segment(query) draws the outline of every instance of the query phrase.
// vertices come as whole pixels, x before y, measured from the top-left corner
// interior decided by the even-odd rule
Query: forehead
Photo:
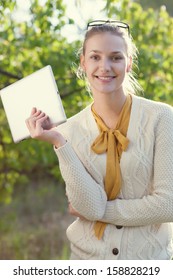
[[[95,50],[102,52],[119,52],[126,53],[127,51],[126,43],[125,43],[124,39],[117,35],[113,34],[109,32],[103,32],[105,33],[94,34],[89,38],[86,40],[85,45],[85,51],[88,52]]]

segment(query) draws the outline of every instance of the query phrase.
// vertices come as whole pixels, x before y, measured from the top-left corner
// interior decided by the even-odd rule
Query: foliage
[[[15,14],[17,6],[16,1],[4,1],[4,4],[0,6],[1,15],[0,20],[0,81],[0,89],[31,73],[46,65],[51,65],[62,97],[67,116],[72,115],[85,105],[89,97],[85,93],[85,86],[81,82],[76,80],[76,76],[72,70],[72,63],[76,61],[76,51],[79,47],[79,42],[75,42],[71,45],[67,43],[67,39],[61,35],[61,30],[65,23],[73,24],[73,21],[65,17],[65,7],[62,0],[45,1],[45,5],[41,5],[38,0],[32,0],[29,12],[30,20],[22,21],[16,21]],[[12,143],[12,139],[2,105],[0,100],[0,194],[0,201],[9,203],[13,189],[19,183],[25,183],[34,176],[38,177],[44,174],[59,178],[58,163],[52,148],[48,144],[30,140],[27,140],[17,145]]]
[[[153,1],[149,0],[135,0],[135,2],[139,3],[143,6],[141,7],[147,8],[152,7],[153,9],[157,9],[161,7],[162,6],[166,6],[166,8],[169,14],[173,16],[173,9],[172,0],[151,0]]]
[[[33,260],[37,259],[41,260],[54,259],[68,259],[70,250],[68,241],[64,233],[67,227],[74,219],[66,212],[67,206],[67,199],[65,199],[65,189],[63,185],[57,184],[57,180],[42,178],[41,180],[37,181],[33,184],[28,183],[25,188],[21,184],[18,188],[14,195],[11,203],[7,205],[0,205],[1,218],[0,221],[0,260]]]
[[[109,18],[114,17],[126,21],[130,24],[132,36],[139,51],[139,62],[138,79],[144,90],[145,97],[156,100],[173,104],[173,85],[172,81],[173,73],[172,65],[173,45],[173,18],[169,16],[169,15],[163,6],[157,12],[151,8],[144,11],[140,5],[129,0],[116,1],[108,0],[106,10]]]
[[[17,8],[16,0],[1,1],[0,6],[0,89],[48,64],[52,66],[66,112],[68,117],[74,114],[83,108],[90,100],[89,96],[86,93],[85,86],[83,81],[77,80],[72,68],[73,62],[77,62],[76,52],[81,44],[77,41],[69,44],[67,39],[62,36],[62,29],[65,24],[74,24],[73,19],[70,19],[65,16],[65,6],[62,0],[45,0],[44,6],[39,0],[32,0],[29,11],[30,20],[21,21],[17,21],[15,17],[15,12]],[[105,0],[105,10],[108,17],[120,19],[130,23],[132,35],[139,50],[139,64],[138,77],[147,98],[158,100],[173,104],[172,62],[173,50],[173,20],[163,8],[157,11],[151,9],[143,10],[139,4],[129,0]],[[19,183],[25,184],[32,178],[41,178],[43,174],[60,180],[60,176],[59,172],[57,159],[51,147],[47,144],[38,142],[30,139],[18,144],[13,144],[4,111],[0,103],[0,201],[9,203],[15,186],[16,190]]]

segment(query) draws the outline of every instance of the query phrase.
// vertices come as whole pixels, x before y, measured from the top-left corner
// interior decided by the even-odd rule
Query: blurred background
[[[65,110],[68,117],[72,116],[86,106],[91,100],[86,90],[85,82],[76,78],[75,71],[79,60],[77,54],[84,36],[88,20],[109,18],[128,22],[131,28],[131,32],[139,51],[139,58],[138,67],[134,69],[136,76],[143,88],[145,97],[173,105],[173,9],[172,0],[163,1],[155,0],[150,1],[143,0],[139,1],[125,0],[120,1],[112,0],[67,0],[8,0],[0,0],[0,89],[45,66],[51,64],[53,70]],[[66,229],[73,219],[67,212],[67,202],[64,183],[61,177],[57,159],[51,146],[32,139],[17,144],[13,143],[4,111],[0,100],[0,260],[15,259],[27,260],[34,259],[69,259],[69,245],[65,233]]]

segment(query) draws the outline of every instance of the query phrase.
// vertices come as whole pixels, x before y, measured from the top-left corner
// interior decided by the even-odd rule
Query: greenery
[[[28,184],[24,188],[21,184],[15,192],[12,202],[8,205],[0,205],[1,218],[0,223],[0,259],[23,259],[27,260],[38,259],[42,260],[47,259],[69,259],[69,245],[66,238],[65,232],[67,227],[74,219],[67,214],[67,200],[65,200],[65,190],[63,185],[59,185],[57,189],[57,182],[46,177]]]
[[[68,245],[52,253],[48,243],[56,244],[57,238],[62,238],[62,233],[53,232],[51,228],[46,228],[44,223],[37,221],[44,214],[44,206],[57,213],[61,213],[59,206],[59,194],[62,181],[58,166],[58,162],[51,145],[30,139],[18,144],[13,143],[4,111],[0,102],[0,205],[1,209],[0,232],[0,245],[4,244],[0,249],[0,258],[19,258],[23,259],[32,258],[44,259],[49,258],[67,258]],[[0,1],[0,89],[31,73],[48,64],[52,66],[67,116],[71,116],[78,112],[90,102],[90,98],[86,91],[84,82],[77,79],[74,70],[74,65],[79,62],[76,55],[81,43],[77,40],[71,43],[62,34],[63,25],[74,26],[74,19],[66,17],[66,8],[63,0],[45,0],[44,5],[38,0],[30,0],[31,4],[28,12],[30,19],[21,22],[16,19],[15,14],[18,5],[15,0]],[[133,38],[139,50],[139,69],[134,69],[137,73],[137,77],[144,90],[144,97],[168,103],[173,105],[173,85],[172,81],[173,73],[172,65],[173,49],[173,19],[163,6],[157,9],[142,7],[137,1],[125,0],[120,1],[114,0],[105,0],[105,11],[106,17],[124,20],[130,24]],[[26,212],[22,210],[23,203],[27,197],[28,189],[33,191],[34,196],[25,203],[31,209],[35,209],[37,218],[32,227],[28,227],[31,223],[30,218],[25,216]],[[46,198],[53,191],[51,198],[53,202],[57,196],[57,204],[53,210],[41,194],[41,190],[46,192]],[[40,243],[40,248],[35,255],[31,253],[35,248],[36,243]],[[44,202],[39,210],[35,197]],[[43,183],[43,178],[48,178],[49,182],[46,187]],[[61,194],[61,199],[66,206],[65,195]],[[18,217],[23,217],[23,229]],[[79,9],[83,1],[76,1]],[[51,214],[46,217],[51,221]],[[56,220],[54,220],[52,227],[56,225]],[[42,238],[49,242],[41,242]],[[37,188],[35,182],[39,182]],[[24,246],[28,250],[23,250]]]
[[[141,4],[143,8],[147,8],[147,10],[150,6],[151,7],[154,9],[158,9],[162,6],[166,6],[166,8],[169,14],[173,16],[173,9],[172,0],[151,0],[153,1],[149,0],[136,0],[134,1]]]

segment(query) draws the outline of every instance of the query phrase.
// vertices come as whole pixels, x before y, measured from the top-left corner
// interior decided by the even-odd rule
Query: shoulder
[[[170,105],[163,102],[162,102],[151,100],[148,99],[140,96],[133,96],[132,99],[134,103],[134,107],[135,106],[139,108],[141,113],[147,115],[152,119],[152,117],[161,118],[165,118],[163,119],[170,118],[171,118],[173,122],[173,107]]]
[[[138,128],[140,132],[142,129],[144,134],[146,131],[148,136],[149,134],[151,138],[153,134],[154,135],[165,138],[166,136],[173,140],[173,108],[171,105],[161,102],[146,99],[146,98],[134,96],[132,106],[134,105],[135,109],[133,109],[134,114],[135,118],[133,116],[133,124],[135,121]]]

